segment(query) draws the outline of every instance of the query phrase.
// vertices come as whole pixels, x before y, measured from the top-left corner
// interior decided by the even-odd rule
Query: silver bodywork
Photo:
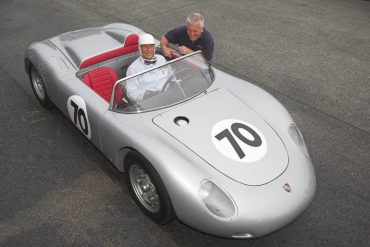
[[[109,66],[115,69],[120,78],[125,78],[126,66],[139,56],[137,52],[108,60],[79,70],[79,65],[85,58],[113,49],[123,42],[125,36],[131,33],[140,34],[142,30],[127,24],[116,23],[99,28],[91,28],[67,33],[31,45],[24,56],[27,73],[32,64],[40,72],[50,99],[68,118],[75,122],[68,108],[68,103],[72,96],[77,101],[82,99],[85,109],[88,133],[83,133],[119,170],[123,171],[125,156],[129,150],[135,150],[144,156],[155,167],[167,190],[177,217],[181,221],[201,231],[218,236],[239,238],[260,237],[281,228],[299,216],[312,200],[315,193],[316,181],[313,166],[300,133],[289,113],[275,98],[257,86],[213,68],[214,81],[207,89],[182,102],[170,106],[139,112],[125,112],[114,110],[113,101],[107,102],[82,82],[83,74],[99,66]],[[248,160],[239,160],[230,154],[234,152],[227,138],[220,137],[218,141],[213,137],[234,123],[238,123],[236,130],[250,142],[257,139],[252,132],[259,136],[262,144],[257,151],[233,136],[248,158],[248,154],[255,152],[254,156]],[[214,195],[215,212],[224,208],[226,213],[221,216],[214,213],[206,201],[204,192],[210,184],[215,185],[222,195]],[[179,117],[188,121],[183,125],[173,121]],[[248,134],[245,129],[246,125],[253,131]]]

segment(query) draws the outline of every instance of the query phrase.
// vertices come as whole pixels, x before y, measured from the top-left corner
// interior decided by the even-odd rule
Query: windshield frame
[[[165,64],[159,65],[132,75],[128,76],[127,76],[116,81],[113,87],[113,89],[110,101],[108,110],[119,113],[126,114],[135,114],[139,113],[152,111],[161,109],[173,106],[174,105],[179,104],[190,99],[195,97],[206,91],[213,83],[215,80],[215,74],[212,67],[209,62],[209,61],[205,59],[203,55],[204,61],[213,75],[213,79],[208,86],[194,95],[188,98],[186,98],[175,103],[155,108],[151,109],[140,110],[129,112],[122,111],[118,111],[114,109],[114,98],[116,94],[116,91],[117,85],[123,82],[135,77],[149,72],[157,69],[163,67],[167,66],[180,60],[182,60],[194,55],[198,54],[202,54],[202,50],[199,50],[186,55],[181,56],[177,58],[166,62]]]

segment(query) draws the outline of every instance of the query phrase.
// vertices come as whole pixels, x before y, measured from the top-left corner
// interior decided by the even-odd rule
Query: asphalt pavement
[[[338,0],[226,1],[216,0],[192,1],[96,0],[30,0],[26,2],[18,0],[0,0],[0,183],[0,246],[304,246],[368,246],[370,242],[370,22],[370,2],[361,0]],[[124,178],[90,142],[57,109],[45,110],[36,101],[23,66],[24,52],[30,44],[67,31],[116,22],[130,23],[158,37],[173,27],[185,23],[187,13],[198,11],[205,15],[207,28],[213,35],[216,43],[213,66],[260,86],[278,98],[289,111],[303,132],[317,174],[317,192],[313,202],[302,215],[289,225],[278,231],[262,238],[251,240],[222,239],[199,232],[175,220],[164,226],[158,226],[143,215],[133,201],[124,183]]]

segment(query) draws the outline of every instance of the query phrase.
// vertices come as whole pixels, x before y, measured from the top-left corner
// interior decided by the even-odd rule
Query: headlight
[[[299,129],[295,124],[291,124],[289,127],[288,131],[292,139],[300,148],[304,154],[308,157],[309,157],[309,155],[307,147],[305,143],[302,135]]]
[[[236,206],[232,198],[211,181],[209,180],[202,180],[200,188],[200,196],[204,204],[211,214],[218,217],[225,219],[225,220],[233,218],[237,212]]]

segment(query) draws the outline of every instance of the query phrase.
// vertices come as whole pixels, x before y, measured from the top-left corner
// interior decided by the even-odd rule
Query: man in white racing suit
[[[170,77],[171,73],[170,69],[166,66],[159,68],[127,80],[126,85],[126,92],[129,99],[135,101],[139,101],[146,98],[150,97],[158,92],[162,91],[165,84]],[[139,49],[141,56],[134,61],[127,69],[127,76],[129,76],[149,69],[155,66],[157,66],[167,63],[164,57],[155,53],[155,41],[153,36],[147,33],[140,35],[139,40]]]

